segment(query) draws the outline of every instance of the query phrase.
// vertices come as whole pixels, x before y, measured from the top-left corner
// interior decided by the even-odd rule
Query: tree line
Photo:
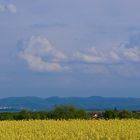
[[[42,119],[40,120],[51,119],[67,119],[65,120],[72,119],[87,119],[87,114],[84,110],[78,109],[72,106],[63,105],[57,106],[56,106],[54,110],[50,111],[47,111],[33,112],[25,110],[21,110],[20,112],[1,112],[0,115],[0,120],[31,120],[31,119],[35,120],[39,119],[38,120]]]
[[[107,110],[104,112],[102,114],[101,118],[106,119],[140,119],[140,112],[136,111],[121,110],[113,109],[115,110]]]
[[[128,119],[132,118],[136,119],[140,119],[140,112],[135,112],[137,111],[130,112],[126,110],[117,110],[116,108],[113,110],[108,110],[101,112],[88,112],[84,110],[78,109],[72,106],[62,105],[54,107],[54,110],[46,112],[42,111],[43,112],[33,112],[25,110],[19,111],[21,112],[1,112],[0,115],[0,120],[32,120],[30,119],[37,120],[54,119],[58,120],[59,119],[66,119],[64,120],[73,119],[107,119],[105,120],[112,119]]]

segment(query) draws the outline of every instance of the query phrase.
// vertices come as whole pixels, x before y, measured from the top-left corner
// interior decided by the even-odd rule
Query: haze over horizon
[[[0,98],[16,96],[36,96],[45,98],[53,96],[70,97],[70,96],[85,97],[92,96],[115,97],[140,97],[140,15],[140,0],[119,0],[115,1],[109,0],[104,1],[98,0],[41,0],[37,1],[33,0],[26,0],[22,1],[16,0],[0,0],[0,83]]]

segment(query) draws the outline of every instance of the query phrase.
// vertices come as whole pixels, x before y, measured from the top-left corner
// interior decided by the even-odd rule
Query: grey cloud
[[[133,32],[129,38],[128,42],[120,44],[128,48],[139,47],[140,49],[140,30],[135,30],[137,31],[133,31]]]
[[[0,4],[0,12],[4,12],[15,13],[17,12],[17,9],[15,5],[14,4],[10,4],[4,5],[5,4]]]
[[[8,11],[12,13],[16,13],[17,11],[17,9],[15,5],[14,4],[10,4],[6,6]]]
[[[34,29],[48,28],[63,28],[69,26],[67,24],[59,23],[48,24],[46,23],[47,24],[43,23],[44,24],[40,23],[35,23],[37,24],[33,24],[29,26]]]
[[[6,9],[5,5],[0,4],[0,12],[4,12]]]

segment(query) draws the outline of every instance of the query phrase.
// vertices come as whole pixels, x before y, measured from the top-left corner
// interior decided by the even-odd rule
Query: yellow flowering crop
[[[28,121],[1,121],[0,124],[0,140],[140,140],[140,120],[108,120],[110,121],[102,120],[71,120],[67,121],[63,120],[59,121],[51,120],[32,120]]]

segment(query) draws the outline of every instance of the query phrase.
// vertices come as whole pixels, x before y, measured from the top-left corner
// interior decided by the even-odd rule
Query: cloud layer
[[[134,74],[135,70],[135,65],[136,63],[139,67],[140,61],[140,44],[136,43],[136,41],[135,36],[140,37],[139,35],[134,35],[127,43],[120,43],[120,45],[111,47],[107,49],[97,47],[93,47],[72,53],[73,54],[68,54],[57,49],[51,45],[47,38],[39,36],[34,36],[29,39],[25,44],[24,48],[23,49],[20,53],[20,57],[26,61],[30,69],[41,72],[53,72],[68,71],[72,71],[89,72],[97,74],[98,73],[109,73],[110,69],[107,68],[111,68],[111,70],[115,71],[120,74],[122,71],[122,74],[132,74],[132,69]]]
[[[10,4],[4,5],[5,4],[0,4],[0,12],[5,12],[16,13],[17,11],[17,9],[15,5],[14,4]]]
[[[137,47],[132,48],[128,48],[124,46],[120,46],[116,47],[113,47],[108,50],[97,49],[94,47],[87,50],[83,52],[77,52],[75,55],[76,58],[81,61],[86,63],[90,63],[105,64],[110,64],[127,63],[140,62],[140,49]]]

